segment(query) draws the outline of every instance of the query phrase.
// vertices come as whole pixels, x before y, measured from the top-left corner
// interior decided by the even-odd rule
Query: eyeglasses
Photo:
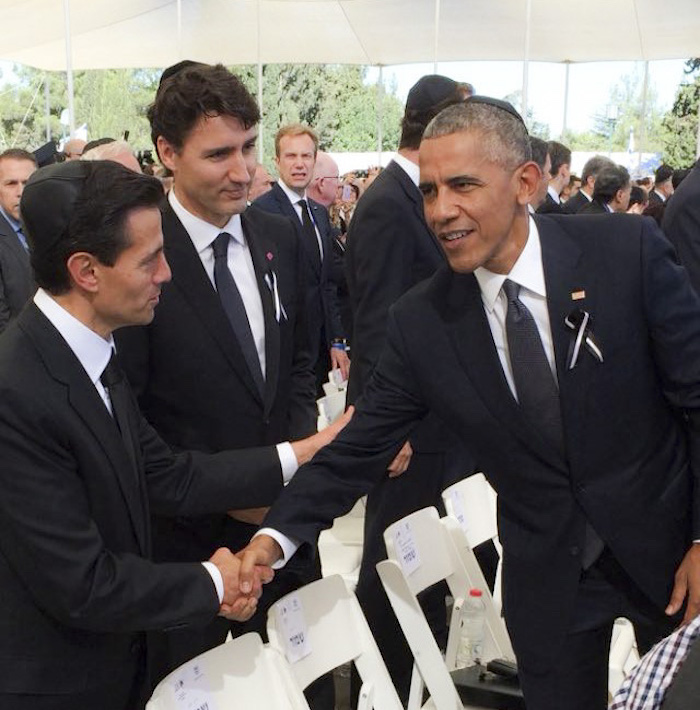
[[[321,180],[326,179],[330,179],[339,180],[340,175],[335,175],[333,176],[319,176],[318,180],[319,179]]]

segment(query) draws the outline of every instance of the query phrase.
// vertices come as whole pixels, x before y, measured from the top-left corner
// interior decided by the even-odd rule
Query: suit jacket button
[[[571,555],[572,556],[576,557],[580,555],[581,551],[579,546],[572,546],[569,551]]]

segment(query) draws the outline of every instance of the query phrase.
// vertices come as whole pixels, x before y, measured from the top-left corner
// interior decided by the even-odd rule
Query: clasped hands
[[[262,586],[273,579],[274,573],[269,565],[261,564],[247,567],[245,578],[241,576],[242,560],[227,548],[218,548],[209,561],[217,567],[222,576],[224,587],[224,594],[218,615],[233,621],[246,621],[251,618],[257,609],[257,603],[262,593]]]

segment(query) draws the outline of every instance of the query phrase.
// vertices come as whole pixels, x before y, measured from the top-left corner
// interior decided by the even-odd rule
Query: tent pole
[[[435,0],[435,9],[434,32],[434,52],[433,73],[438,74],[439,41],[440,14],[441,12],[440,0]]]
[[[257,52],[258,56],[257,65],[257,94],[259,111],[261,117],[259,125],[258,140],[258,162],[262,165],[264,158],[264,143],[263,128],[264,120],[263,116],[264,112],[263,101],[263,67],[261,59],[261,14],[260,10],[261,6],[260,0],[257,0]]]
[[[177,57],[180,62],[183,58],[182,29],[182,9],[181,0],[177,0],[176,6],[177,16]]]
[[[698,110],[698,123],[697,138],[696,155],[696,159],[700,157],[700,105],[699,103]]]
[[[45,91],[45,104],[46,126],[46,142],[48,143],[51,139],[50,114],[50,93],[49,89],[50,75],[47,70],[45,73],[44,85]]]
[[[570,84],[570,60],[565,60],[565,82],[564,97],[563,116],[561,136],[562,138],[567,133],[568,114],[569,86]]]
[[[70,0],[64,0],[64,27],[65,35],[66,65],[68,96],[69,126],[69,138],[73,137],[75,130],[74,95],[74,89],[72,63],[71,31],[70,26]]]
[[[377,165],[381,167],[381,162],[383,147],[383,65],[379,65],[379,71],[377,85],[376,103],[377,121]]]
[[[646,117],[649,79],[649,62],[647,59],[644,63],[644,74],[642,92],[642,101],[639,122],[639,131],[637,163],[637,168],[641,167],[642,159],[642,153],[646,144]]]
[[[531,0],[527,0],[526,8],[525,39],[525,57],[523,63],[522,94],[521,109],[522,107],[522,117],[526,125],[528,124],[528,92],[529,70],[530,43],[531,25]]]

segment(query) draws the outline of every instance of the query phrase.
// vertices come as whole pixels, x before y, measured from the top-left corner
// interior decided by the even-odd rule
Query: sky
[[[567,128],[578,132],[593,129],[595,114],[606,113],[611,89],[626,75],[638,73],[641,87],[644,70],[642,62],[595,62],[569,65],[569,99],[567,115]],[[565,78],[566,70],[563,64],[532,62],[529,67],[528,102],[535,120],[549,124],[551,137],[556,138],[561,134],[564,110]],[[460,62],[438,63],[437,72],[461,81],[470,82],[475,88],[477,93],[502,98],[521,89],[523,81],[523,62],[493,62]],[[672,107],[678,85],[683,81],[684,60],[664,60],[649,62],[649,86],[656,92],[659,107],[664,111]],[[435,73],[435,66],[431,63],[384,67],[383,74],[386,87],[395,84],[398,97],[404,102],[410,88],[422,75]],[[376,82],[379,70],[372,68],[368,71],[367,82]]]

